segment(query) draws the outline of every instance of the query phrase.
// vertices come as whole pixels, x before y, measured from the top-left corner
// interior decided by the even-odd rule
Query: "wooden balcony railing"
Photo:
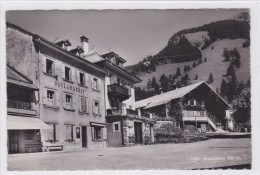
[[[129,92],[129,90],[128,89],[124,87],[119,85],[120,84],[114,84],[106,86],[108,87],[108,96],[111,97],[120,99],[122,101],[128,99],[130,97]]]
[[[9,99],[8,99],[7,103],[7,107],[10,108],[22,109],[27,110],[31,110],[31,103],[29,102],[20,101]]]

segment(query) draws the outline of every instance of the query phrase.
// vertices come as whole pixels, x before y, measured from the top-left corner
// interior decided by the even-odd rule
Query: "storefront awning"
[[[52,129],[52,127],[46,124],[41,120],[39,118],[27,117],[20,116],[8,115],[7,118],[7,129],[20,130],[38,129]]]
[[[102,123],[90,122],[90,125],[93,126],[105,127],[107,125],[104,123]]]

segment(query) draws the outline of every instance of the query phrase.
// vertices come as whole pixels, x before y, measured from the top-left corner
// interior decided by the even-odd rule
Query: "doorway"
[[[82,147],[85,148],[87,147],[87,127],[86,126],[82,126]]]
[[[9,130],[8,133],[8,140],[9,138],[8,145],[9,143],[8,149],[9,147],[8,151],[10,155],[11,154],[18,153],[19,151],[19,131],[17,130]]]
[[[142,142],[142,123],[138,122],[134,122],[135,137],[135,141],[137,144],[141,144]]]

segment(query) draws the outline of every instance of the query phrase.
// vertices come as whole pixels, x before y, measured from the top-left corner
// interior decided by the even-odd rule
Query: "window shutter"
[[[47,139],[49,140],[53,140],[53,128],[52,129],[48,129],[47,132]],[[49,125],[53,127],[53,126],[54,125],[50,124]]]
[[[44,56],[42,56],[42,71],[46,73],[46,57]]]
[[[55,60],[54,63],[54,68],[55,70],[53,75],[59,75],[59,71],[60,71],[58,60]]]
[[[55,124],[56,130],[56,140],[60,141],[60,128],[59,124]]]
[[[93,101],[92,104],[92,113],[95,113],[95,101]]]
[[[78,102],[79,111],[82,112],[82,106],[81,108],[82,104],[82,99],[83,98],[79,97]]]
[[[94,79],[95,78],[91,77],[91,86],[94,90]]]
[[[194,98],[194,106],[198,105],[197,104],[197,102]]]
[[[54,94],[55,106],[59,106],[60,101],[60,97],[55,90]]]
[[[97,90],[100,90],[102,88],[100,87],[101,85],[100,79],[97,79]]]
[[[80,84],[80,73],[77,69],[77,83]]]
[[[91,127],[91,130],[92,140],[94,140],[94,127]]]
[[[65,67],[66,66],[62,65],[62,78],[65,79]]]
[[[47,90],[46,87],[43,91],[43,104],[47,104]]]
[[[73,81],[73,75],[74,77],[73,73],[73,69],[71,68],[70,68],[69,75],[69,80],[72,81]]]
[[[107,128],[103,127],[105,128],[102,128],[102,132],[103,134],[102,138],[103,140],[107,140]]]
[[[73,140],[76,140],[76,126],[74,125],[72,125],[73,131]]]
[[[66,108],[66,95],[67,94],[63,93],[63,107]]]
[[[76,97],[75,96],[71,96],[72,100],[72,109],[76,109],[77,104],[76,103]]]
[[[55,67],[55,61],[53,61],[52,68],[52,75],[56,75],[55,72],[56,74],[55,70],[56,72]]]
[[[72,80],[74,82],[76,82],[76,70],[71,68]]]
[[[89,82],[89,75],[87,74],[85,74],[85,86],[88,86]]]

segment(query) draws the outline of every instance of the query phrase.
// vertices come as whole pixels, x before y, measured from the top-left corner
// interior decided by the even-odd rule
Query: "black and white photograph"
[[[252,79],[251,61],[252,57],[251,8],[241,8],[129,9],[76,9],[24,10],[14,9],[5,11],[4,32],[5,63],[2,67],[5,73],[6,99],[5,126],[6,139],[1,141],[5,142],[6,172],[51,171],[69,171],[120,170],[248,170],[252,170],[252,132],[253,126],[252,117],[251,103],[253,98],[251,89]]]

